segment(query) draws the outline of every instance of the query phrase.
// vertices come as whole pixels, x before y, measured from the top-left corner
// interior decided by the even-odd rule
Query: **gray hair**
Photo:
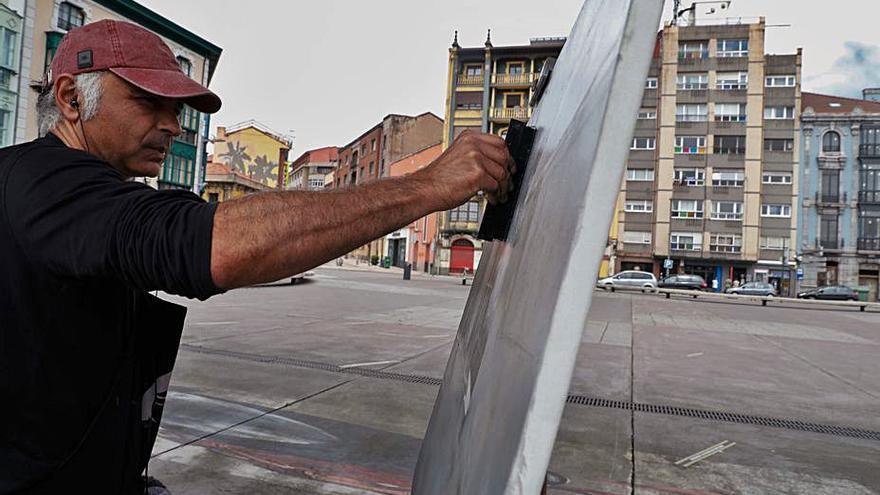
[[[79,95],[77,99],[81,117],[83,122],[91,120],[97,113],[103,91],[102,79],[106,71],[95,71],[74,76],[76,88]],[[38,96],[36,105],[39,136],[44,136],[59,124],[62,117],[60,109],[56,106],[54,88],[51,88]]]

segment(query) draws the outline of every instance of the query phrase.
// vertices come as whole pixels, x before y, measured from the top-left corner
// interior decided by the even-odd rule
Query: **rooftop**
[[[861,113],[874,114],[880,114],[880,101],[876,101],[835,96],[815,93],[802,92],[802,100],[803,112],[808,113],[810,108],[814,114],[837,114],[839,115],[857,113],[857,108]]]

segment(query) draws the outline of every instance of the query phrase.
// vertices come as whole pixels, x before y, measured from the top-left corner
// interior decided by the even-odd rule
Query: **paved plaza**
[[[615,293],[596,292],[549,471],[550,494],[880,494],[880,313],[845,309],[790,307]],[[469,290],[459,279],[415,274],[412,281],[402,280],[398,271],[362,271],[327,266],[302,284],[238,289],[204,302],[169,297],[190,307],[160,435],[148,470],[178,495],[213,493],[272,494],[407,494],[420,445]],[[675,462],[723,442],[736,444],[687,467]]]

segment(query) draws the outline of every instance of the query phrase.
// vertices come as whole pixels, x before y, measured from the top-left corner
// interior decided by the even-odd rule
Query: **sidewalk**
[[[348,259],[342,259],[342,265],[338,265],[338,260],[334,260],[318,267],[324,269],[343,270],[391,274],[399,278],[403,278],[403,269],[398,267],[393,267],[385,268],[362,262],[357,263],[353,257]],[[414,268],[412,271],[412,278],[434,278],[438,276],[422,271],[418,271]]]

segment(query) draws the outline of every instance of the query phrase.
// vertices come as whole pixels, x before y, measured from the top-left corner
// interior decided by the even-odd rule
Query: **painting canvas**
[[[654,47],[663,5],[662,0],[586,0],[529,124],[538,130],[507,242],[484,243],[484,254],[467,303],[419,457],[413,487],[415,495],[540,494],[561,417],[608,232]]]

